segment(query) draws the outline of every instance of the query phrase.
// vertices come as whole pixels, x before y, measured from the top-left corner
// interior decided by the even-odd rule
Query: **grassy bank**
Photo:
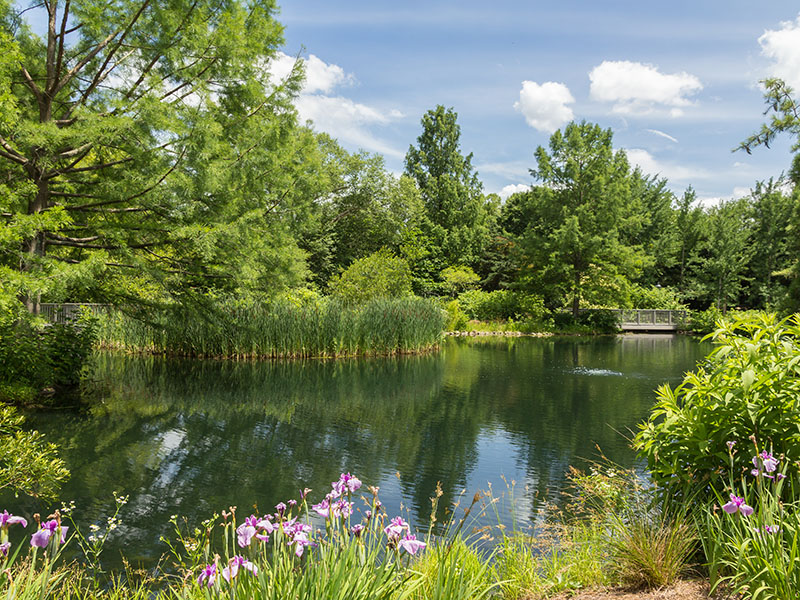
[[[185,356],[238,358],[269,358],[334,357],[422,352],[435,348],[441,340],[444,323],[444,313],[434,302],[417,298],[377,299],[360,306],[347,305],[328,298],[320,298],[310,302],[296,302],[281,300],[268,303],[238,303],[229,301],[207,313],[175,306],[129,314],[121,310],[108,313],[101,318],[98,333],[100,346],[135,352],[146,352]]]
[[[103,572],[103,546],[107,537],[124,530],[125,498],[117,498],[118,512],[86,533],[75,528],[70,507],[35,523],[6,514],[2,542],[25,527],[25,536],[13,535],[14,542],[0,547],[0,597],[117,600],[207,600],[211,598],[292,600],[478,600],[486,598],[513,600],[544,598],[566,591],[618,583],[658,585],[673,583],[682,572],[695,542],[678,523],[650,519],[643,492],[631,472],[594,470],[586,474],[574,472],[575,495],[567,513],[553,513],[536,537],[500,527],[473,527],[508,506],[501,499],[478,493],[467,503],[451,507],[453,518],[443,529],[432,518],[426,530],[416,531],[400,516],[387,514],[379,501],[377,488],[365,487],[357,478],[345,473],[326,490],[313,494],[310,490],[277,505],[269,515],[253,515],[228,508],[197,525],[174,516],[175,533],[166,540],[170,549],[158,572],[140,573],[129,570],[122,578]],[[671,550],[651,534],[671,531],[683,541]],[[78,552],[79,560],[67,563],[63,557]],[[439,494],[432,499],[435,515]],[[644,524],[628,532],[633,523]]]

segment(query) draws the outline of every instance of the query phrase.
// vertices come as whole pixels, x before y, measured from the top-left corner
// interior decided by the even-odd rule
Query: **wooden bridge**
[[[613,311],[619,315],[619,326],[622,331],[641,331],[674,332],[685,328],[688,320],[688,311],[684,310],[635,309],[617,309]]]

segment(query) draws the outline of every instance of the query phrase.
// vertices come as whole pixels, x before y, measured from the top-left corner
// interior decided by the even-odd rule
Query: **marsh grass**
[[[398,354],[422,352],[433,349],[440,343],[445,323],[445,313],[433,301],[417,298],[377,299],[360,306],[352,306],[329,298],[320,298],[307,302],[297,302],[286,299],[265,303],[222,301],[207,310],[190,309],[172,305],[133,312],[118,310],[102,316],[99,328],[100,346],[130,351],[196,357],[245,358],[300,358]]]

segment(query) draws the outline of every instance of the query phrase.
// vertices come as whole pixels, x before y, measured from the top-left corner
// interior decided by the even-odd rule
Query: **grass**
[[[444,313],[434,302],[418,298],[377,299],[361,306],[350,306],[331,299],[321,299],[304,303],[280,300],[269,303],[240,303],[228,301],[216,306],[212,312],[169,306],[152,311],[129,314],[121,310],[109,313],[101,318],[98,334],[101,346],[129,351],[200,357],[249,358],[297,358],[381,355],[422,352],[435,348],[441,340],[444,323]]]

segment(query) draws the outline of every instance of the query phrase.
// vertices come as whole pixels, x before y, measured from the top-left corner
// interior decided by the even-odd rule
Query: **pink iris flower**
[[[222,576],[228,583],[237,576],[240,568],[247,570],[254,576],[258,574],[258,569],[256,565],[242,556],[238,555],[230,559],[228,565],[222,569]]]
[[[738,497],[731,493],[729,502],[723,505],[722,509],[728,514],[732,514],[739,512],[744,516],[750,516],[754,511],[754,509],[745,503],[745,499],[742,497]]]
[[[210,564],[205,567],[198,577],[197,582],[200,586],[205,581],[208,588],[213,587],[217,577],[217,566],[215,562],[214,564]]]
[[[31,536],[31,545],[35,547],[43,548],[47,547],[51,537],[56,534],[56,532],[60,530],[60,542],[61,544],[65,543],[66,535],[68,528],[67,526],[59,525],[58,521],[54,520],[50,520],[42,523],[40,529]]]
[[[427,544],[424,542],[417,540],[415,535],[409,534],[404,537],[403,539],[398,542],[398,546],[403,549],[407,552],[412,555],[425,548]]]

